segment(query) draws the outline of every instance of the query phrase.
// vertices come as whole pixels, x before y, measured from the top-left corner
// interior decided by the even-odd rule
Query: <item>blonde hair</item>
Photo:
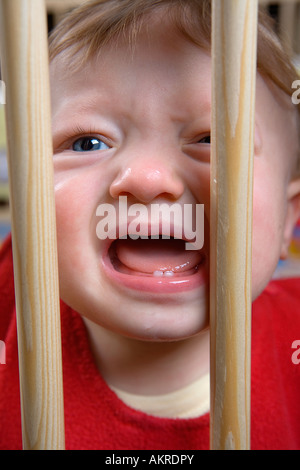
[[[192,42],[204,49],[210,50],[211,44],[211,0],[92,0],[85,3],[71,12],[56,28],[50,36],[49,41],[50,60],[57,58],[63,58],[69,68],[75,70],[85,64],[99,52],[100,48],[114,40],[126,40],[129,44],[133,44],[138,33],[145,25],[150,14],[163,9],[164,18],[168,15],[179,32]],[[286,94],[291,97],[293,92],[292,83],[299,77],[289,57],[275,32],[273,21],[269,15],[264,10],[260,8],[258,22],[258,37],[257,68],[261,76],[275,85]],[[300,171],[300,154],[298,160],[299,173]],[[298,106],[298,119],[300,116],[300,107]]]
[[[132,42],[142,26],[145,19],[150,13],[164,7],[172,18],[179,31],[190,40],[201,47],[209,49],[211,38],[211,0],[93,0],[85,3],[71,12],[57,27],[50,36],[50,60],[54,59],[57,55],[63,53],[70,62],[70,65],[74,64],[72,57],[80,58],[80,65],[98,53],[100,47],[114,39],[126,37]],[[291,95],[291,84],[297,78],[297,74],[275,32],[271,18],[264,10],[259,10],[258,44],[258,70],[263,76],[267,77],[286,93]]]

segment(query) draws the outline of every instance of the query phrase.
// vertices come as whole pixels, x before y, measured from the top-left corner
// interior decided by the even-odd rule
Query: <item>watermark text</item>
[[[167,239],[172,238],[185,240],[185,250],[199,250],[203,247],[204,241],[204,204],[183,204],[153,203],[148,206],[141,204],[132,204],[128,206],[127,196],[120,196],[118,206],[109,203],[101,204],[97,207],[96,213],[101,219],[98,223],[96,229],[97,237],[102,240],[119,238],[124,239],[130,238],[134,240],[139,238],[146,239],[157,239],[161,237]]]
[[[4,341],[0,341],[0,364],[6,364],[6,348],[5,343]]]
[[[6,104],[6,89],[5,82],[2,80],[0,80],[0,105],[2,104]]]
[[[300,340],[296,340],[292,342],[291,348],[295,350],[292,355],[291,358],[293,364],[298,365],[300,364]]]
[[[300,80],[295,80],[292,84],[292,89],[293,89],[297,90],[293,92],[292,97],[292,103],[296,105],[298,105],[300,102]]]
[[[120,456],[114,453],[110,456],[107,456],[104,463],[107,465],[128,465],[134,468],[136,468],[146,464],[147,465],[191,465],[194,457],[194,455],[184,454],[178,454],[174,453],[170,454],[152,454],[148,456],[138,456],[140,455],[132,456]]]

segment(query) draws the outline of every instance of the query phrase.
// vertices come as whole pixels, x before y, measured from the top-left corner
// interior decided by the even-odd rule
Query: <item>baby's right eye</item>
[[[84,152],[102,150],[106,150],[110,148],[104,141],[99,138],[90,136],[86,136],[78,139],[72,144],[72,150],[78,152]]]

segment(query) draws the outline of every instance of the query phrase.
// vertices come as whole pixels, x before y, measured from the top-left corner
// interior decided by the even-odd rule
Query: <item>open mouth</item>
[[[185,250],[185,242],[174,238],[164,239],[160,237],[157,239],[139,239],[135,240],[129,239],[118,239],[112,243],[109,253],[111,261],[115,269],[120,272],[129,275],[151,276],[160,277],[164,276],[173,277],[192,275],[197,271],[203,257],[198,251],[189,251]]]
[[[186,250],[186,241],[170,237],[166,238],[160,235],[157,239],[147,239],[139,238],[135,240],[130,238],[114,240],[111,244],[104,262],[104,266],[110,278],[130,288],[139,290],[157,292],[175,292],[179,290],[189,290],[197,287],[205,282],[206,270],[206,258],[203,250]]]

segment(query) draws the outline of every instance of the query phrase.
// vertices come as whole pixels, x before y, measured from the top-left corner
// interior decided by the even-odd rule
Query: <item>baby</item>
[[[66,440],[67,448],[130,449],[204,449],[209,447],[209,284],[211,73],[210,43],[211,27],[210,2],[206,0],[173,1],[163,0],[107,0],[89,2],[73,12],[57,27],[50,39],[55,188],[62,323]],[[298,300],[299,279],[270,282],[280,257],[286,257],[291,236],[300,211],[299,146],[299,110],[291,102],[292,87],[296,75],[272,30],[267,17],[262,12],[259,17],[257,95],[255,138],[253,220],[253,245],[252,448],[300,448],[300,409],[295,388],[300,385],[300,370],[292,363],[290,347],[300,326]],[[199,227],[203,229],[204,245],[192,246]],[[154,204],[158,209],[158,219],[150,217]],[[1,437],[2,446],[9,445],[8,437]],[[192,219],[189,237],[184,230]]]

